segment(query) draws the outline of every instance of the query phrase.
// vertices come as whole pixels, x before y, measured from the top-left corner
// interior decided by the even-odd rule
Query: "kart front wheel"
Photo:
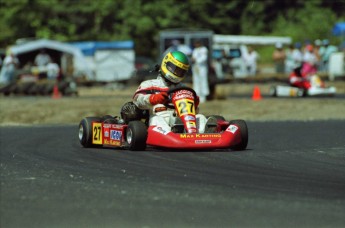
[[[92,122],[100,122],[101,120],[101,118],[97,117],[86,117],[80,121],[79,128],[79,135],[78,133],[79,140],[82,146],[87,148],[90,147],[97,147],[97,146],[92,144]]]
[[[146,148],[147,132],[147,128],[145,124],[141,121],[130,121],[127,128],[126,133],[126,140],[128,144],[128,149],[134,151],[138,151],[145,150]]]
[[[229,147],[233,150],[242,151],[240,150],[245,150],[247,146],[248,142],[248,130],[246,122],[243,120],[233,120],[229,122],[231,123],[229,124],[233,124],[239,127],[240,129],[241,138],[241,142],[231,147]]]

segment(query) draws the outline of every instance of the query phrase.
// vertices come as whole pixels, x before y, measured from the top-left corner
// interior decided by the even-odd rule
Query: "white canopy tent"
[[[255,36],[235,35],[225,35],[215,34],[213,37],[213,43],[216,44],[228,44],[249,45],[274,45],[278,43],[280,43],[283,45],[288,45],[292,43],[292,41],[291,37],[270,36]]]
[[[83,74],[88,76],[92,73],[91,72],[86,61],[82,52],[79,48],[75,47],[72,45],[56,41],[44,39],[39,39],[41,40],[37,40],[24,43],[13,46],[11,46],[10,50],[13,54],[18,55],[29,52],[35,51],[41,49],[51,49],[65,53],[71,54],[73,57],[73,61],[74,71],[73,76],[78,76]]]

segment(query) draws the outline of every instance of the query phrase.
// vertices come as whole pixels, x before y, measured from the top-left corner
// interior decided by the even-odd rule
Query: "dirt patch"
[[[200,112],[206,115],[214,114],[223,116],[228,119],[243,119],[247,121],[260,121],[301,120],[305,121],[316,120],[345,119],[345,81],[339,81],[337,82],[330,82],[326,84],[336,86],[338,92],[336,97],[330,98],[271,98],[268,96],[270,87],[274,84],[235,83],[217,86],[216,91],[217,99],[200,104]],[[0,125],[49,124],[78,124],[81,119],[86,116],[119,115],[120,108],[125,102],[130,101],[134,92],[137,87],[130,87],[124,88],[112,86],[103,87],[79,88],[79,97],[63,97],[59,99],[53,99],[50,97],[35,97],[13,96],[0,98]],[[258,86],[264,99],[257,101],[252,100],[251,96],[254,86]]]

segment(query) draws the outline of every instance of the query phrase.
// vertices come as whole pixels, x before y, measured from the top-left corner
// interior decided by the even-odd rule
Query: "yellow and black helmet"
[[[173,51],[168,53],[164,56],[164,57],[161,64],[161,68],[160,68],[162,76],[167,80],[173,83],[178,83],[182,81],[186,75],[189,69],[189,61],[187,56],[183,53],[179,51]]]

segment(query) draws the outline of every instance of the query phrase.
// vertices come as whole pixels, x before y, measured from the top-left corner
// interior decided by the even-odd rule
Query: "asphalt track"
[[[181,152],[157,151],[136,152],[108,149],[85,149],[80,146],[77,137],[77,126],[4,127],[0,127],[1,135],[1,227],[147,227],[345,227],[345,121],[323,121],[319,122],[249,122],[249,143],[247,151]]]

